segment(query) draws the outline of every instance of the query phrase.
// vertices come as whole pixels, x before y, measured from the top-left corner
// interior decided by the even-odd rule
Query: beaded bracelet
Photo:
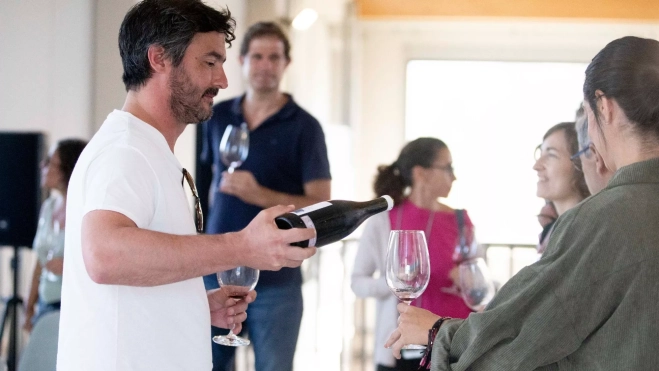
[[[431,358],[432,350],[434,343],[434,341],[440,328],[442,324],[445,320],[452,319],[449,317],[440,317],[434,324],[428,333],[428,343],[426,349],[420,362],[419,370],[429,370],[431,365]]]

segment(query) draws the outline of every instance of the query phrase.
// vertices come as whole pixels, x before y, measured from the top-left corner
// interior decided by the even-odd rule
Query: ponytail
[[[392,165],[382,165],[377,168],[378,173],[375,178],[374,186],[374,190],[377,197],[388,195],[393,199],[395,205],[399,205],[404,199],[404,193],[406,186],[405,181],[398,168],[395,161]]]

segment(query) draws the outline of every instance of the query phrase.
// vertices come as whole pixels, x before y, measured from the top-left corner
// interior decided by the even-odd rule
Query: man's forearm
[[[261,191],[257,194],[253,195],[254,204],[263,208],[267,208],[278,205],[295,205],[296,208],[302,208],[322,201],[326,201],[330,196],[324,198],[304,195],[294,195],[275,191],[261,186]]]
[[[155,286],[177,282],[232,268],[242,264],[238,256],[240,238],[237,233],[218,235],[181,236],[162,233],[138,228],[134,226],[125,225],[112,228],[98,228],[93,216],[90,212],[83,222],[82,246],[85,265],[90,276],[96,283],[136,286]]]

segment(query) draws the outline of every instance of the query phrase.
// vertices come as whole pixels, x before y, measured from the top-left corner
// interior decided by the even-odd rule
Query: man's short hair
[[[274,22],[258,22],[253,25],[247,30],[241,43],[240,54],[243,58],[248,53],[250,44],[253,39],[265,37],[274,37],[278,39],[283,43],[285,58],[290,61],[290,43],[284,31]]]
[[[119,46],[124,72],[122,77],[127,91],[136,90],[145,85],[153,73],[148,58],[148,48],[153,45],[158,45],[164,48],[166,57],[170,59],[174,67],[180,65],[186,50],[196,33],[217,32],[224,34],[225,40],[229,46],[235,38],[234,34],[235,22],[228,10],[218,11],[206,5],[199,0],[144,0],[132,7],[126,15],[122,23],[119,34]]]

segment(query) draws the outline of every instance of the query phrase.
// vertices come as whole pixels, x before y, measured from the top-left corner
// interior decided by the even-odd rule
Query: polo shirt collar
[[[284,93],[288,98],[288,100],[284,106],[277,112],[272,116],[266,120],[266,122],[273,118],[285,120],[291,118],[299,107],[295,102],[292,96],[288,93]],[[233,101],[231,107],[231,112],[242,121],[244,121],[244,117],[241,105],[247,94],[242,95],[237,97]]]

